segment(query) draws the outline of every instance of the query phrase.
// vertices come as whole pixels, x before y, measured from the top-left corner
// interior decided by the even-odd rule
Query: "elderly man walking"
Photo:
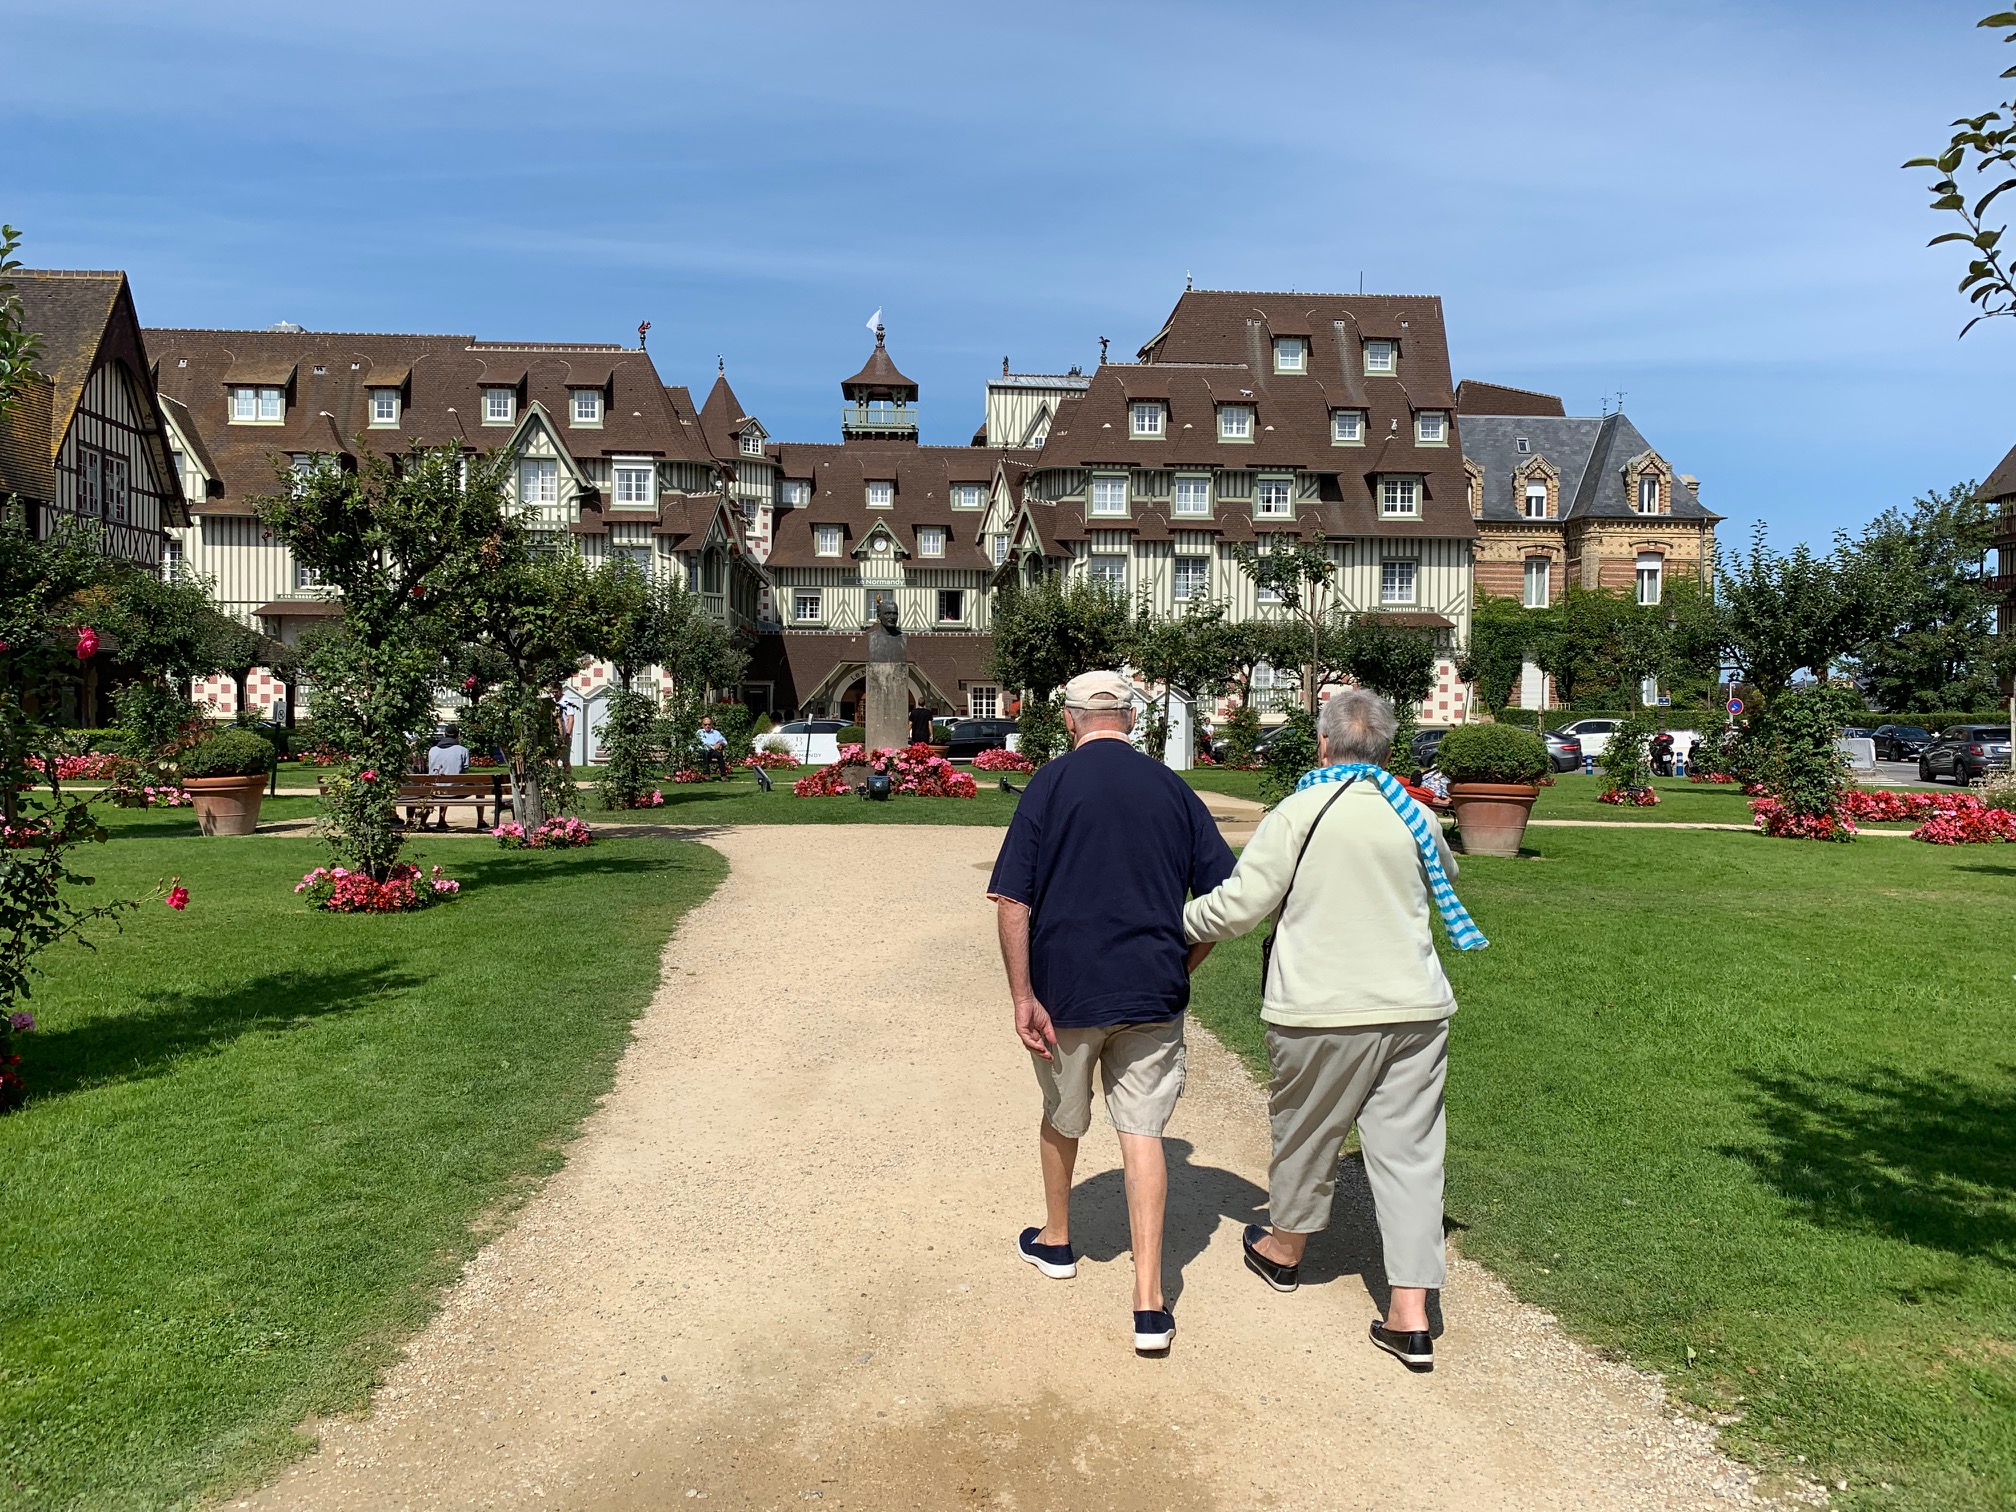
[[[1205,894],[1232,873],[1234,859],[1199,797],[1174,773],[1132,746],[1133,706],[1129,684],[1119,673],[1101,671],[1075,677],[1065,688],[1063,719],[1074,750],[1042,767],[1030,781],[1003,844],[990,881],[1018,1036],[1030,1052],[1044,1103],[1039,1140],[1047,1221],[1021,1233],[1016,1251],[1046,1278],[1075,1276],[1076,1256],[1070,1241],[1070,1198],[1078,1141],[1089,1130],[1095,1073],[1121,1147],[1134,1264],[1133,1341],[1138,1352],[1167,1350],[1176,1328],[1163,1294],[1161,1256],[1167,1178],[1161,1136],[1183,1087],[1189,965],[1182,923],[1185,894]]]
[[[1190,940],[1213,943],[1248,933],[1271,914],[1277,922],[1263,959],[1262,1009],[1271,1074],[1270,1233],[1249,1225],[1243,1238],[1247,1266],[1279,1292],[1295,1291],[1308,1237],[1327,1227],[1343,1141],[1355,1122],[1377,1214],[1390,1297],[1386,1316],[1371,1322],[1370,1340],[1418,1373],[1434,1366],[1426,1293],[1446,1281],[1443,1215],[1447,1022],[1457,1006],[1436,952],[1430,913],[1438,912],[1459,949],[1486,945],[1448,881],[1457,869],[1435,822],[1383,767],[1397,723],[1390,704],[1367,690],[1353,688],[1331,697],[1318,720],[1319,765],[1264,819],[1228,880],[1184,910]]]

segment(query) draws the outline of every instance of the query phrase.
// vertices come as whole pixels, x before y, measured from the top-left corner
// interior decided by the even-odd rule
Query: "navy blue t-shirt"
[[[1197,794],[1164,765],[1117,738],[1093,739],[1041,768],[1030,781],[996,859],[988,893],[1029,905],[1031,987],[1059,1029],[1166,1020],[1184,1011],[1190,999],[1182,911],[1187,895],[1209,893],[1233,871],[1236,861]]]

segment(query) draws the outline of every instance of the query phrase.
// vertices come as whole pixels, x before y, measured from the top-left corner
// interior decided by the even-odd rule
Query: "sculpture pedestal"
[[[906,747],[909,742],[909,705],[907,667],[904,662],[870,662],[866,674],[865,710],[863,720],[867,748],[871,751]]]

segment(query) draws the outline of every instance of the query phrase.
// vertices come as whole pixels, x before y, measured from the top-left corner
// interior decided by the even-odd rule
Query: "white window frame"
[[[1246,404],[1225,404],[1218,407],[1218,439],[1222,442],[1250,442],[1253,437],[1255,418],[1254,406]]]
[[[794,624],[824,622],[823,591],[817,588],[793,588],[792,593],[792,620]],[[809,602],[810,614],[804,612]]]
[[[809,482],[804,480],[784,480],[780,486],[780,501],[787,506],[802,506],[809,503],[811,486]]]
[[[599,426],[603,423],[604,411],[604,395],[600,388],[576,388],[570,391],[570,424],[578,426]]]
[[[953,624],[963,623],[966,618],[966,589],[937,589],[936,594],[936,623]],[[947,615],[945,611],[949,596],[956,596],[958,607],[957,614]]]
[[[1332,411],[1331,438],[1334,445],[1361,446],[1365,444],[1366,414],[1362,409],[1338,409]]]
[[[162,579],[172,581],[179,575],[185,556],[183,543],[171,536],[163,541],[163,552],[160,568]]]
[[[1173,598],[1177,602],[1186,602],[1193,598],[1209,597],[1211,578],[1211,557],[1204,555],[1180,554],[1173,558],[1172,585]]]
[[[1381,561],[1380,604],[1412,604],[1417,602],[1419,577],[1419,563],[1411,558],[1396,558]]]
[[[946,528],[942,526],[926,525],[919,527],[917,535],[917,548],[919,557],[940,558],[945,557],[948,535]]]
[[[654,571],[654,553],[649,545],[640,546],[633,543],[618,544],[609,548],[610,557],[620,561],[626,561],[637,567],[648,579]]]
[[[1545,608],[1549,606],[1551,591],[1551,562],[1548,558],[1530,557],[1525,559],[1522,603],[1524,608]]]
[[[1090,501],[1088,513],[1095,516],[1126,516],[1128,512],[1128,478],[1124,475],[1094,476],[1091,483]]]
[[[1255,504],[1255,516],[1269,518],[1290,518],[1293,513],[1293,479],[1262,477],[1256,481]]]
[[[844,548],[844,532],[842,526],[835,524],[822,524],[813,526],[815,556],[836,557],[841,556]]]
[[[1648,607],[1658,606],[1663,600],[1663,578],[1664,556],[1657,553],[1642,552],[1637,555],[1635,576],[1637,605]]]
[[[1211,483],[1208,475],[1178,476],[1173,481],[1172,515],[1192,518],[1208,518],[1212,515]]]
[[[1143,401],[1130,404],[1130,437],[1138,439],[1162,439],[1166,432],[1166,414],[1164,406],[1158,401]]]
[[[984,506],[985,498],[985,487],[979,484],[966,483],[953,485],[951,507],[958,509],[977,509]]]
[[[865,485],[865,498],[867,507],[882,509],[893,508],[894,483],[890,480],[868,480]]]
[[[127,458],[116,453],[106,452],[103,459],[102,487],[104,518],[117,523],[127,521],[129,516],[129,463]]]
[[[1364,343],[1363,353],[1364,371],[1368,376],[1391,376],[1397,372],[1397,343],[1386,339],[1371,339]]]
[[[975,685],[968,688],[968,718],[999,718],[1000,689],[993,685]]]
[[[279,387],[261,387],[257,390],[259,424],[278,424],[284,421],[284,389]]]
[[[399,424],[402,409],[400,389],[390,386],[379,386],[371,389],[369,405],[370,423],[371,427],[395,427]]]
[[[1420,515],[1420,484],[1418,479],[1387,476],[1380,479],[1380,518],[1414,518]]]
[[[1548,487],[1544,480],[1531,480],[1526,483],[1524,490],[1524,517],[1530,519],[1547,519],[1547,505]]]
[[[285,388],[272,386],[234,386],[230,393],[229,424],[277,425],[284,423],[285,409]]]
[[[492,385],[483,387],[482,414],[482,423],[486,425],[512,424],[516,420],[517,404],[517,393],[514,387]]]
[[[1296,336],[1276,336],[1273,342],[1274,372],[1282,374],[1304,374],[1308,369],[1309,342],[1307,338]]]
[[[1006,532],[996,532],[989,537],[989,552],[992,563],[998,567],[1006,562],[1010,538]]]
[[[1119,554],[1092,554],[1087,559],[1086,577],[1090,583],[1125,593],[1127,580],[1127,556]]]
[[[757,429],[751,427],[745,429],[740,435],[740,455],[759,457],[764,455],[763,435]]]
[[[1637,486],[1637,498],[1634,505],[1636,512],[1642,515],[1655,515],[1659,513],[1660,488],[1661,480],[1656,473],[1647,472],[1639,475]]]
[[[1415,439],[1417,445],[1446,446],[1448,441],[1448,417],[1445,411],[1418,411],[1415,417]]]
[[[611,503],[619,506],[648,508],[656,505],[655,464],[648,462],[618,461],[612,465]]]
[[[519,502],[526,505],[553,505],[559,503],[558,474],[558,461],[551,458],[522,458],[518,468]]]
[[[292,564],[292,574],[294,590],[298,592],[320,588],[324,584],[320,571],[295,560]]]

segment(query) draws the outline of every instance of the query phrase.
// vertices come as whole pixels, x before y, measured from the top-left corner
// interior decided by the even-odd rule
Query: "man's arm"
[[[1052,1059],[1051,1051],[1056,1043],[1056,1034],[1048,1012],[1035,996],[1031,983],[1029,965],[1029,930],[1030,910],[1027,905],[1005,897],[996,896],[999,943],[1010,990],[1016,1033],[1026,1048],[1046,1059]]]

